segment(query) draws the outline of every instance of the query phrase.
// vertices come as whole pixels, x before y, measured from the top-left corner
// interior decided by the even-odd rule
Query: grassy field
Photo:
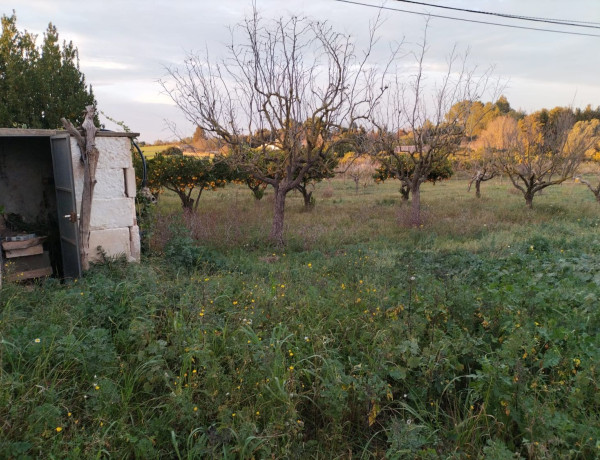
[[[409,204],[401,200],[398,184],[393,181],[361,187],[357,194],[352,180],[337,179],[317,184],[313,194],[317,200],[315,210],[306,212],[300,193],[291,193],[286,203],[286,234],[287,246],[299,250],[334,250],[339,246],[377,241],[391,245],[440,251],[461,249],[475,252],[504,250],[512,242],[538,236],[558,237],[576,235],[582,219],[597,219],[600,209],[593,196],[583,184],[572,182],[550,188],[534,198],[534,210],[527,209],[522,195],[505,179],[485,183],[482,187],[482,199],[476,199],[473,192],[467,193],[468,180],[456,179],[436,184],[425,184],[423,192],[424,223],[421,229],[413,229],[408,226]],[[215,192],[204,192],[197,215],[186,219],[186,224],[191,230],[194,238],[223,250],[250,246],[255,247],[265,246],[271,223],[272,194],[268,188],[262,201],[254,201],[248,189],[242,186],[230,186]],[[157,219],[165,217],[170,221],[170,213],[179,213],[180,205],[175,195],[161,197]],[[158,225],[161,232],[165,225]]]
[[[177,147],[180,145],[175,143],[174,144],[156,145],[147,145],[140,147],[146,159],[150,159],[154,157],[158,153],[163,152],[171,147]],[[189,152],[185,152],[184,155],[189,156],[207,157],[211,158],[214,157],[214,153],[204,152],[199,152],[193,153]]]
[[[256,203],[247,188],[235,186],[203,194],[197,215],[182,215],[175,196],[164,196],[142,219],[146,252],[141,265],[107,260],[76,282],[62,285],[53,279],[36,286],[8,285],[0,292],[0,458],[286,458],[505,459],[596,458],[600,449],[600,395],[598,391],[600,267],[599,206],[583,185],[568,182],[536,197],[531,211],[505,180],[483,184],[481,200],[467,193],[464,179],[424,186],[422,195],[426,219],[421,228],[405,226],[408,209],[393,182],[354,189],[354,182],[338,179],[316,185],[314,210],[304,210],[301,195],[291,195],[286,208],[286,247],[277,249],[268,244],[272,193]]]
[[[177,144],[166,144],[164,145],[146,145],[139,148],[143,151],[142,152],[146,158],[150,158],[154,157],[157,153],[162,152],[166,150],[171,147],[176,147],[179,145]]]

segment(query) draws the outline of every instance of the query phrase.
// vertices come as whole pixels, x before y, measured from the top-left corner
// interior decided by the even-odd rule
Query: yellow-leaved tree
[[[516,141],[518,138],[518,124],[516,119],[512,116],[504,115],[495,118],[488,123],[486,129],[481,132],[477,140],[473,142],[472,147],[473,149],[468,161],[470,167],[473,171],[473,175],[468,187],[469,192],[474,182],[476,191],[477,198],[481,197],[481,183],[490,180],[500,174],[502,170],[502,164],[499,157],[510,155],[510,151],[516,149]]]
[[[575,125],[571,134],[573,138],[571,143],[576,144],[580,142],[584,142],[583,148],[587,148],[585,155],[585,160],[600,164],[600,120],[596,119],[593,119],[588,121],[580,121]],[[600,203],[600,179],[596,185],[580,176],[576,177],[581,183],[585,184],[594,195],[598,203]]]
[[[512,183],[524,196],[527,206],[532,207],[534,195],[547,187],[559,184],[572,177],[584,159],[587,151],[598,142],[598,127],[594,121],[582,121],[575,123],[575,116],[570,108],[558,107],[549,111],[543,110],[527,116],[518,122],[518,130],[505,131],[507,148],[498,158],[503,170],[509,177]]]

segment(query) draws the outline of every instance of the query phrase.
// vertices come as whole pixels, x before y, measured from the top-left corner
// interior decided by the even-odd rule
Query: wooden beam
[[[43,254],[44,250],[43,249],[43,245],[39,244],[40,245],[32,246],[27,248],[10,250],[6,250],[5,253],[7,259]]]
[[[49,276],[51,276],[53,272],[51,267],[44,267],[38,269],[28,270],[15,273],[9,273],[6,277],[8,281],[20,281],[28,279],[39,278]]]
[[[7,128],[0,128],[0,137],[48,137],[56,135],[60,131],[56,130],[36,129],[29,129]]]
[[[30,247],[39,245],[47,238],[44,236],[40,237],[37,237],[19,241],[2,241],[2,247],[5,251],[12,250],[29,248]]]

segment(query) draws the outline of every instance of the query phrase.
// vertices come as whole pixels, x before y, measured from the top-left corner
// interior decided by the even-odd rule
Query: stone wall
[[[90,262],[100,259],[100,253],[97,249],[99,245],[106,255],[111,257],[125,255],[129,261],[140,261],[140,239],[135,210],[135,197],[136,193],[135,174],[131,158],[130,141],[128,137],[103,137],[96,137],[96,145],[99,151],[99,158],[96,176],[97,182],[95,186],[92,206],[90,244]],[[73,164],[73,171],[77,201],[77,209],[80,209],[84,175],[83,166],[80,160],[80,151],[75,139],[71,138],[71,149]]]

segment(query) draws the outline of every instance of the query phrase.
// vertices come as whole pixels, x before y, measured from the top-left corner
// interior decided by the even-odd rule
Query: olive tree
[[[335,147],[335,133],[367,120],[383,92],[382,85],[375,80],[381,76],[369,61],[373,49],[375,28],[371,27],[370,44],[361,54],[357,53],[351,37],[337,32],[326,22],[295,16],[270,20],[263,19],[255,9],[252,14],[231,30],[231,41],[226,49],[227,57],[220,61],[194,54],[189,54],[181,67],[168,69],[168,75],[160,84],[190,122],[204,130],[206,134],[221,139],[229,148],[229,161],[259,180],[272,186],[274,190],[274,209],[270,237],[276,244],[283,244],[285,199],[288,193],[297,188]],[[261,145],[250,149],[247,143],[248,134],[262,131],[267,137]]]

